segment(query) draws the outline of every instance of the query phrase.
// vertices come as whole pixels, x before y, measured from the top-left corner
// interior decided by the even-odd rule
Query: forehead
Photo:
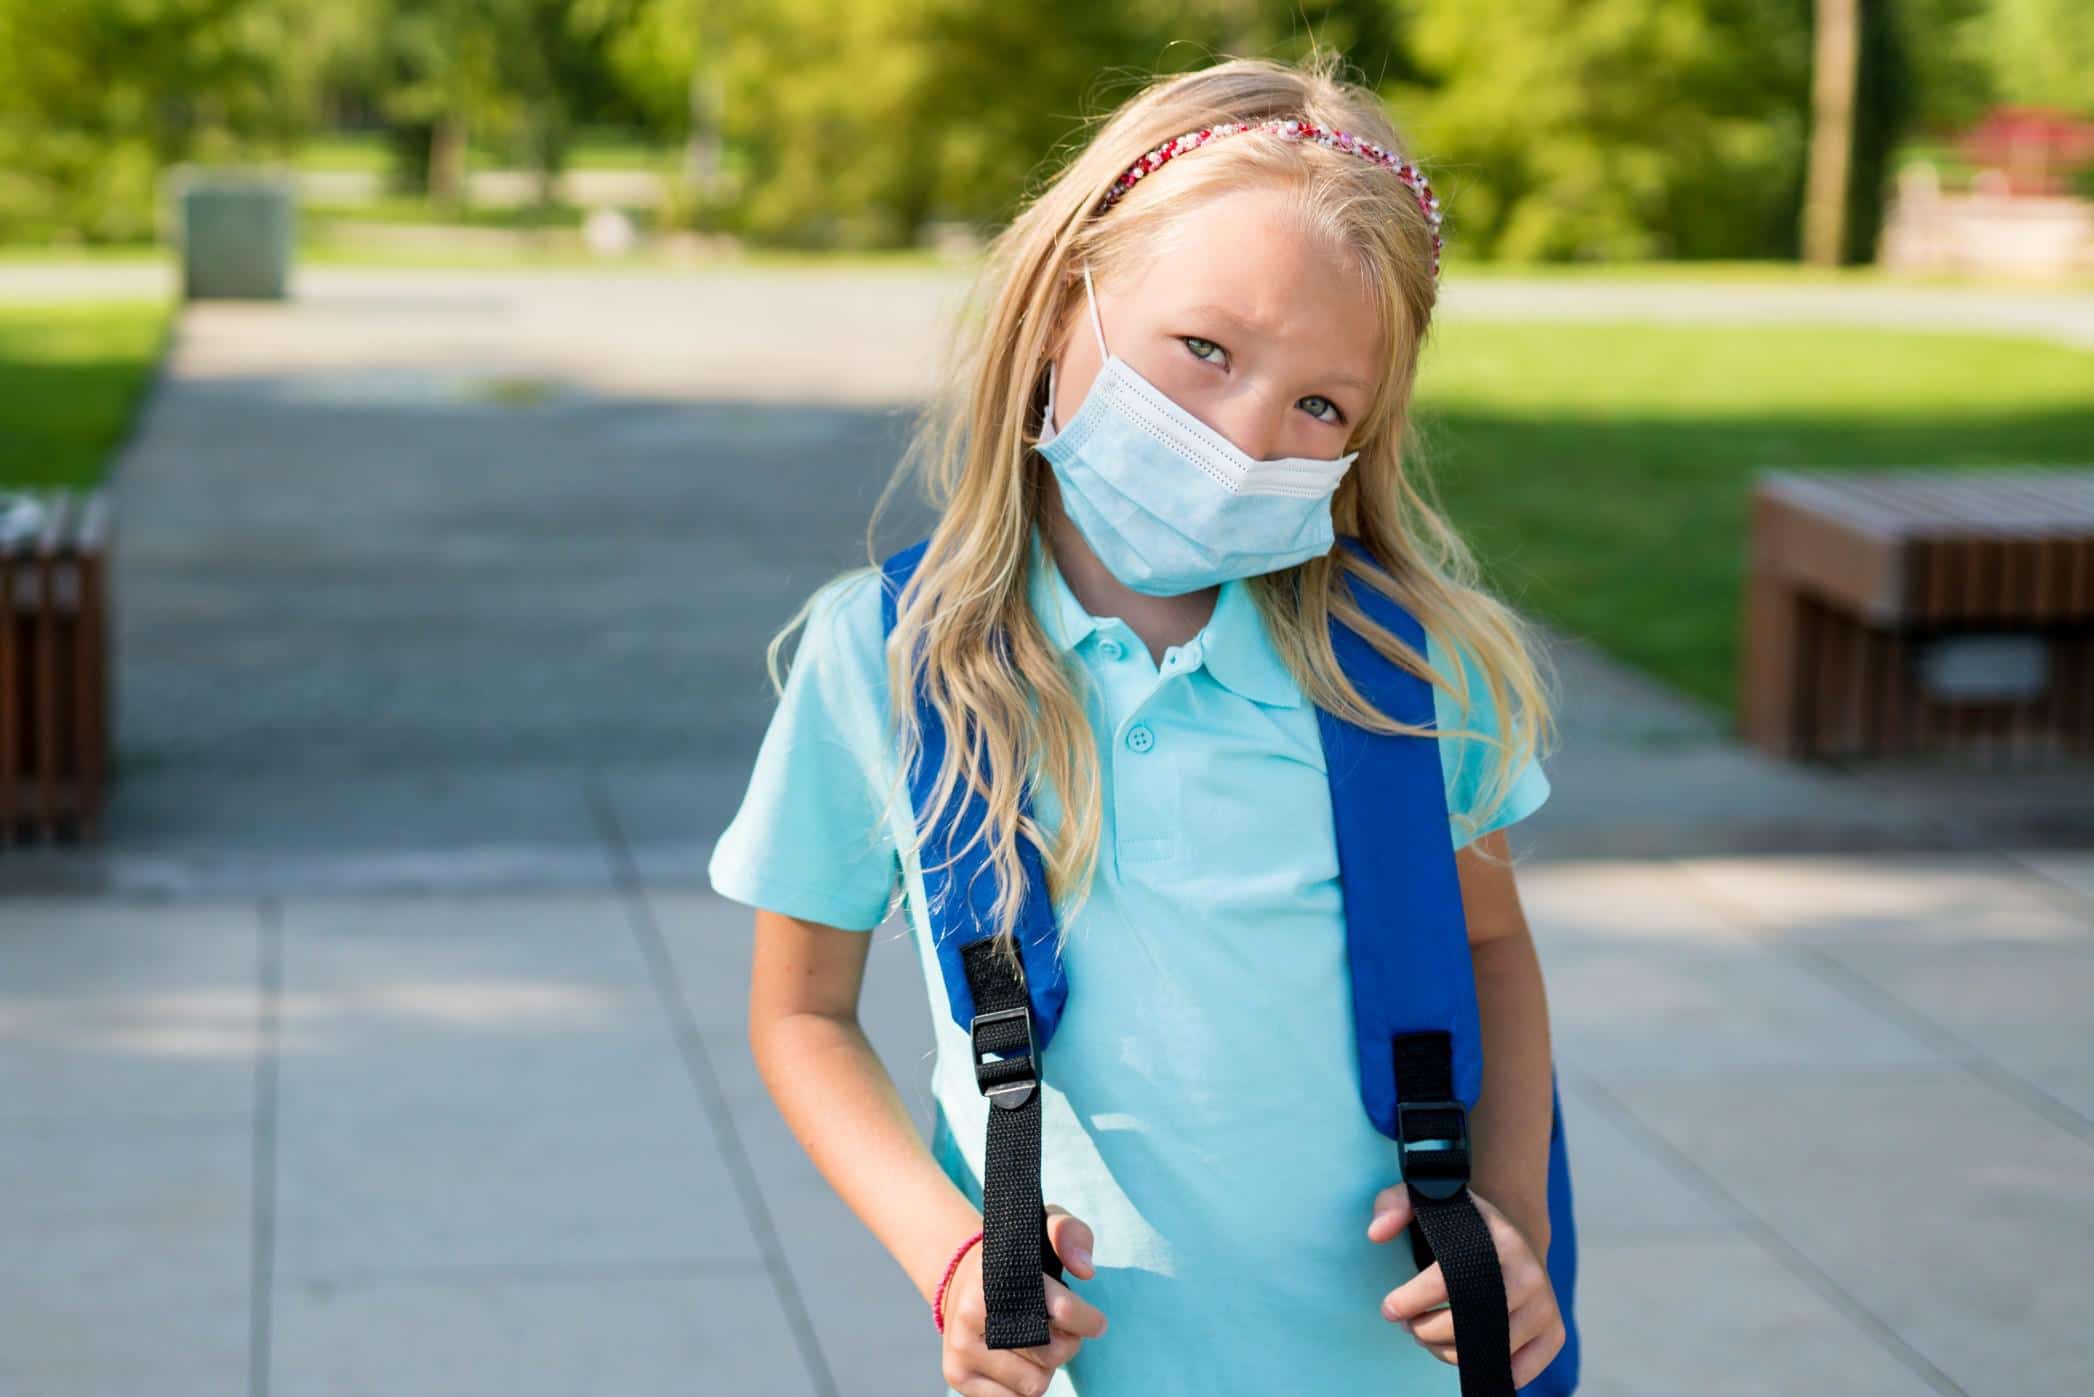
[[[1382,337],[1378,295],[1354,255],[1327,235],[1308,226],[1289,195],[1279,188],[1232,191],[1198,203],[1173,221],[1123,287],[1129,305],[1145,318],[1205,312],[1304,357],[1305,365],[1348,374],[1370,383],[1380,381]]]

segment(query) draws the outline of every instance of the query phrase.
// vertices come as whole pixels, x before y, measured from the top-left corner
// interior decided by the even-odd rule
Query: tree
[[[374,32],[382,36],[371,70],[377,105],[392,135],[397,184],[425,189],[432,201],[453,208],[464,202],[467,150],[474,136],[506,147],[511,157],[538,175],[540,202],[550,202],[571,146],[576,113],[613,99],[616,90],[605,52],[631,18],[631,3],[578,3],[574,0],[374,0]]]
[[[2094,7],[2085,0],[1992,0],[1984,26],[1987,50],[1992,54],[1997,96],[2004,102],[2055,107],[2094,116]]]
[[[1717,6],[1690,0],[1503,0],[1483,7],[1461,0],[1396,0],[1423,80],[1389,85],[1393,111],[1442,195],[1450,249],[1518,260],[1768,255],[1793,248],[1808,113],[1809,25],[1796,0],[1742,0]]]
[[[0,0],[0,235],[12,238],[61,235],[98,240],[137,239],[151,235],[160,176],[169,165],[188,159],[230,159],[284,149],[308,110],[298,87],[296,0]]]
[[[1812,121],[1803,231],[1803,260],[1828,267],[1842,261],[1846,240],[1860,38],[1860,0],[1815,0],[1812,93]]]

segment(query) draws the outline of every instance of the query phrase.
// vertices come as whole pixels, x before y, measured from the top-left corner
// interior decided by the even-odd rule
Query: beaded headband
[[[1412,190],[1430,225],[1434,277],[1439,275],[1442,243],[1440,205],[1423,173],[1392,151],[1368,139],[1296,119],[1274,119],[1256,122],[1229,122],[1185,133],[1144,154],[1116,179],[1098,204],[1096,212],[1102,214],[1137,184],[1172,159],[1222,137],[1257,130],[1289,138],[1314,141],[1334,149],[1350,152],[1393,170],[1399,180]]]

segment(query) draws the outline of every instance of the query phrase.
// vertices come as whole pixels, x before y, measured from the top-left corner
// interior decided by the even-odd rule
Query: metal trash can
[[[184,169],[174,176],[174,190],[184,298],[190,300],[214,298],[281,299],[287,298],[295,235],[295,184],[289,176],[271,171]]]

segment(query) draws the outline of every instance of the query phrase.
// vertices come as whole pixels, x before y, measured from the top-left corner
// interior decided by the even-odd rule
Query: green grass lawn
[[[1500,587],[1526,609],[1723,708],[1733,705],[1742,566],[1752,477],[1758,469],[2094,464],[2094,355],[2026,340],[1857,328],[1519,324],[1472,321],[1437,325],[1421,373],[1417,403],[1428,468],[1439,496]]]
[[[85,486],[101,481],[109,454],[126,433],[142,391],[163,349],[173,307],[168,302],[118,302],[0,307],[0,486]]]

